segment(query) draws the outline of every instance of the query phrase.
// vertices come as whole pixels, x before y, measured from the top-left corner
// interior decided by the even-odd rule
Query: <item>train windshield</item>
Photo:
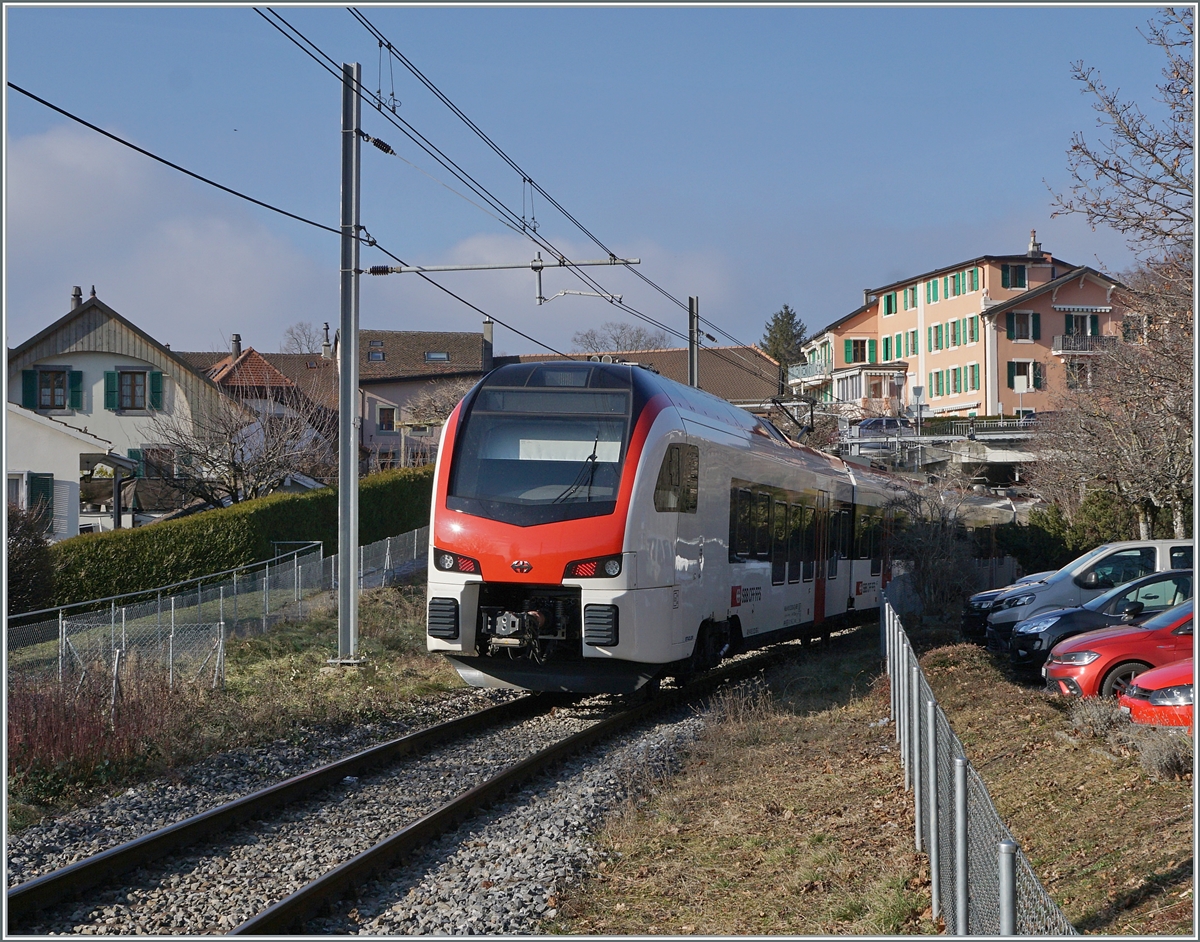
[[[447,507],[523,526],[605,514],[614,512],[628,442],[634,392],[626,369],[599,364],[558,364],[506,366],[488,376],[467,407],[455,445]]]

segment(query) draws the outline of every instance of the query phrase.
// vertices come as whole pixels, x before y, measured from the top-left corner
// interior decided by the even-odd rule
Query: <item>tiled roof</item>
[[[724,347],[701,347],[699,357],[699,387],[730,402],[763,402],[779,394],[778,380],[779,363],[755,346],[728,346]],[[688,382],[688,351],[686,347],[640,351],[614,351],[610,355],[623,361],[639,363],[652,367],[661,375],[684,384]],[[555,354],[533,354],[516,357],[496,358],[495,365],[499,366],[506,362],[537,362],[563,359]]]
[[[215,383],[227,389],[293,389],[294,385],[290,379],[282,373],[252,347],[249,347],[235,360],[229,355],[218,361],[209,368],[208,373]]]
[[[484,339],[480,332],[438,332],[362,330],[360,334],[359,362],[360,380],[370,382],[428,376],[438,376],[484,372]],[[371,353],[382,354],[382,359],[371,360]]]
[[[267,353],[262,356],[293,383],[311,400],[327,408],[336,409],[338,401],[338,375],[337,364],[334,359],[324,359],[318,354],[293,354]]]
[[[1118,281],[1088,266],[1082,266],[1072,270],[1061,276],[1007,300],[987,306],[982,312],[990,316],[994,316],[1020,306],[1035,297],[1064,286],[1079,278],[1086,276],[1115,285],[1121,285]]]

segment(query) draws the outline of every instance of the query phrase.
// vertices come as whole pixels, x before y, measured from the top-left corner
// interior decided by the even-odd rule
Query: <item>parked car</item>
[[[1190,657],[1140,674],[1118,699],[1119,707],[1134,723],[1167,726],[1186,726],[1189,733],[1193,731],[1193,715],[1194,659]]]
[[[1118,696],[1126,690],[1134,678],[1148,670],[1193,656],[1193,599],[1150,618],[1139,625],[1121,626],[1092,631],[1064,640],[1053,648],[1043,671],[1048,687],[1066,696]]]
[[[987,616],[995,599],[1014,587],[1040,581],[1056,571],[1044,571],[1023,576],[1007,586],[983,591],[972,595],[964,605],[961,624],[961,632],[964,640],[982,644],[986,641]]]
[[[988,625],[995,628],[1000,653],[1005,653],[1012,627],[1017,623],[1059,609],[1078,607],[1112,588],[1152,572],[1192,568],[1193,544],[1191,540],[1156,540],[1152,541],[1132,541],[1104,544],[1074,560],[1040,583],[1007,591],[995,600],[988,616]]]
[[[858,441],[860,449],[881,449],[890,448],[898,438],[915,436],[915,430],[911,421],[903,417],[876,417],[863,420],[856,427],[852,434]]]
[[[1007,645],[1013,668],[1020,672],[1035,672],[1039,670],[1056,644],[1068,637],[1100,628],[1144,621],[1153,615],[1193,598],[1192,570],[1170,570],[1148,575],[1121,585],[1079,607],[1052,611],[1018,623],[1012,630],[1011,638]],[[995,629],[988,628],[989,646],[999,646],[1001,642]]]

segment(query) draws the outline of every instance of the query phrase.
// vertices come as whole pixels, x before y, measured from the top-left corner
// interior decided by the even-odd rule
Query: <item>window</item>
[[[1026,381],[1026,391],[1042,388],[1042,375],[1041,364],[1031,361],[1008,361],[1008,388],[1016,389],[1016,377],[1024,377]]]
[[[909,310],[917,308],[917,286],[915,285],[903,289],[903,298],[904,310]]]
[[[957,319],[948,324],[949,330],[949,346],[956,347],[960,345],[960,323]]]
[[[794,584],[799,582],[801,578],[802,560],[802,545],[804,521],[804,509],[802,505],[794,503],[789,505],[787,518],[788,528],[788,569],[787,580],[789,584]]]
[[[907,342],[906,355],[916,356],[918,352],[918,332],[915,328],[908,332],[908,338]]]
[[[380,350],[368,350],[368,360],[374,362],[380,362],[384,361],[385,357],[384,351]]]
[[[146,373],[141,371],[120,371],[119,376],[119,408],[125,410],[140,410],[146,408]]]
[[[1193,568],[1193,546],[1175,546],[1170,548],[1170,565],[1172,569],[1189,569]]]
[[[978,315],[972,315],[966,319],[968,342],[973,343],[978,342],[979,338],[978,325]]]
[[[1008,311],[1006,315],[1006,331],[1007,339],[1019,341],[1035,341],[1040,339],[1040,314],[1036,312],[1020,312]]]
[[[377,428],[381,432],[394,432],[396,429],[395,423],[396,417],[396,409],[393,407],[379,407]]]
[[[968,388],[971,390],[980,390],[979,364],[972,363],[967,367],[968,375]]]
[[[952,373],[952,388],[954,393],[960,393],[964,391],[962,387],[962,367],[954,367]]]
[[[1084,580],[1092,573],[1096,574],[1098,582],[1093,588],[1111,588],[1155,571],[1155,558],[1156,552],[1153,547],[1143,547],[1124,550],[1112,553],[1081,574]]]
[[[883,361],[888,363],[892,358],[892,341],[890,337],[885,336],[882,341],[883,353]]]
[[[1064,334],[1070,336],[1099,336],[1099,317],[1095,314],[1069,314],[1065,314]]]
[[[654,504],[657,512],[668,512],[697,513],[699,461],[697,445],[671,444],[667,449],[659,473],[654,493]]]
[[[939,302],[939,282],[937,278],[926,282],[926,297],[925,299],[927,304]]]
[[[883,316],[889,316],[894,315],[897,311],[897,296],[895,291],[884,295],[882,299],[883,305]]]
[[[1004,264],[1001,270],[1001,286],[1004,288],[1020,288],[1022,289],[1026,287],[1026,265]]]
[[[7,479],[7,503],[11,506],[20,506],[21,490],[21,480],[19,476],[15,475],[10,475]]]
[[[773,542],[771,558],[772,564],[772,585],[781,585],[785,583],[787,571],[787,550],[788,540],[787,517],[788,505],[780,500],[774,500],[773,527]]]
[[[847,363],[852,363],[867,362],[868,358],[868,343],[866,339],[845,339],[844,356]]]
[[[1068,388],[1076,388],[1089,386],[1091,382],[1091,362],[1089,358],[1067,358],[1064,363],[1066,384]]]
[[[451,359],[449,353],[444,351],[426,351],[424,357],[426,362],[447,362]]]
[[[38,371],[38,409],[66,409],[67,372],[63,371]]]

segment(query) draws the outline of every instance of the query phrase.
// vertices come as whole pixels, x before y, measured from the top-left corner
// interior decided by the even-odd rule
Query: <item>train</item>
[[[585,361],[545,361],[505,365],[488,373],[460,402],[443,426],[432,495],[427,604],[427,649],[448,657],[464,681],[474,686],[589,694],[628,694],[668,677],[682,682],[738,652],[786,640],[825,638],[840,622],[877,607],[892,570],[886,547],[891,520],[888,476],[791,441],[768,420],[694,387],[682,385],[638,364]]]

